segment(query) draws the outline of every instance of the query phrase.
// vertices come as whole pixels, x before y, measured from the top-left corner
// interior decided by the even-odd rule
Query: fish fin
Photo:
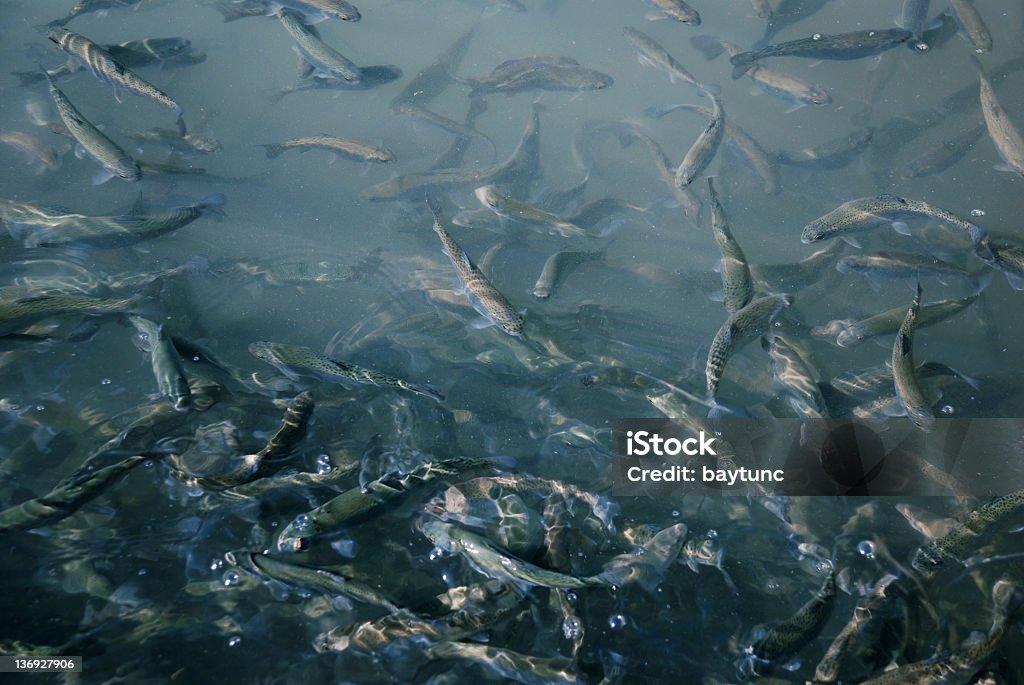
[[[122,104],[124,99],[124,90],[117,88],[113,89],[115,100],[120,104]]]
[[[1009,284],[1014,290],[1019,291],[1024,291],[1024,278],[1021,277],[1014,274],[1004,273],[1005,276]]]
[[[710,301],[718,303],[723,303],[725,298],[724,291],[720,289],[717,289],[710,292],[708,297]]]
[[[912,232],[910,231],[909,227],[905,222],[899,221],[895,221],[891,223],[892,227],[898,234],[906,236],[912,236]]]
[[[664,12],[660,11],[650,11],[644,14],[645,20],[652,21],[658,21],[667,19],[668,15]]]
[[[214,193],[204,198],[198,203],[198,207],[218,219],[222,219],[226,216],[223,208],[226,203],[226,196],[222,193]]]
[[[91,180],[92,185],[100,185],[105,183],[111,179],[116,175],[105,169],[101,169],[94,174]]]
[[[801,102],[795,103],[785,110],[785,114],[789,114],[797,111],[805,107],[807,103]]]
[[[265,150],[267,158],[274,159],[280,156],[284,152],[284,147],[279,144],[261,144],[257,147],[263,147]]]
[[[739,79],[751,68],[756,60],[755,56],[755,52],[748,51],[731,57],[729,62],[733,65],[732,76],[733,80]]]
[[[854,238],[850,236],[842,236],[841,239],[848,244],[857,249],[862,249],[862,244]]]

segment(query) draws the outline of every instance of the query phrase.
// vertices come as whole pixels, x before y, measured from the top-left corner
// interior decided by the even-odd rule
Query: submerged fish
[[[442,218],[437,207],[431,203],[430,207],[433,214],[433,228],[441,241],[443,250],[455,269],[471,302],[480,314],[499,326],[507,334],[516,337],[523,337],[523,317],[493,285],[472,261],[466,253],[448,233],[442,225]]]
[[[991,34],[977,10],[969,0],[949,0],[950,10],[960,28],[968,37],[974,46],[977,52],[990,52],[992,48],[992,39]]]
[[[336,155],[357,161],[389,162],[394,160],[394,154],[386,148],[376,146],[350,139],[331,136],[321,135],[290,140],[279,143],[263,144],[258,146],[265,148],[267,157],[272,159],[276,158],[286,151],[293,149],[305,152],[314,149],[321,149],[326,150]]]
[[[913,340],[920,308],[921,288],[918,281],[915,297],[897,333],[892,353],[892,364],[896,393],[900,403],[916,426],[925,431],[931,430],[935,422],[935,416],[931,409],[931,404],[925,397],[916,374],[916,369],[913,358]]]
[[[984,249],[976,250],[977,256],[992,267],[1004,273],[1011,286],[1016,290],[1024,290],[1024,245],[985,241]]]
[[[782,150],[775,153],[775,158],[783,164],[818,170],[831,170],[845,167],[864,151],[873,138],[873,130],[869,128],[858,128],[843,137],[829,141],[819,146],[809,147],[793,152]]]
[[[115,175],[130,182],[141,179],[142,173],[138,163],[119,146],[107,137],[81,114],[47,74],[47,79],[51,96],[56,105],[60,117],[72,136],[82,147],[103,169],[103,173],[97,175],[95,180],[102,183]]]
[[[371,385],[383,388],[394,388],[425,396],[440,402],[444,399],[435,389],[427,385],[419,385],[369,369],[344,362],[333,360],[319,354],[308,348],[271,342],[257,341],[249,345],[249,351],[255,356],[273,365],[290,377],[294,378],[300,375],[312,376],[328,382],[351,383]]]
[[[916,157],[906,164],[901,174],[902,179],[915,178],[940,173],[951,167],[962,158],[968,152],[987,129],[986,124],[979,124],[945,141],[938,147]]]
[[[708,177],[709,198],[712,211],[712,231],[722,257],[721,268],[725,307],[730,314],[740,310],[750,302],[754,291],[752,279],[745,255],[732,234],[724,210],[721,205],[713,180]]]
[[[608,74],[581,66],[575,59],[563,57],[535,56],[533,57],[506,61],[494,69],[490,75],[481,79],[466,79],[465,82],[472,88],[471,97],[477,97],[491,93],[504,93],[508,95],[520,92],[539,90],[555,90],[583,91],[604,89],[613,85],[614,79]]]
[[[295,42],[296,50],[300,57],[308,63],[317,77],[340,79],[350,83],[358,83],[362,77],[359,67],[322,41],[316,31],[301,21],[301,15],[294,11],[282,8],[278,15],[279,21]]]
[[[979,74],[980,86],[980,97],[981,105],[989,135],[1010,171],[1024,175],[1024,139],[1019,131],[1007,117],[1005,112],[995,95],[993,88],[984,74]]]
[[[170,400],[176,410],[186,411],[190,408],[191,394],[188,380],[183,370],[180,357],[170,338],[165,332],[163,326],[141,316],[130,316],[129,321],[143,338],[144,349],[149,352],[152,368],[161,395]]]
[[[647,19],[652,21],[670,18],[681,23],[695,26],[700,25],[701,21],[699,13],[683,0],[648,0],[658,9],[648,14]]]
[[[810,37],[770,46],[754,51],[745,52],[729,58],[733,67],[732,78],[736,79],[742,76],[758,61],[771,57],[790,56],[819,59],[844,60],[853,60],[883,52],[908,41],[911,37],[911,33],[903,29],[888,29],[884,30],[866,30],[834,35],[815,34]]]
[[[358,22],[362,18],[358,8],[345,0],[271,0],[272,4],[292,9],[304,15],[310,24],[324,19],[331,18],[349,22]]]
[[[828,408],[818,384],[818,374],[809,361],[807,353],[781,333],[772,333],[762,338],[762,345],[769,354],[771,360],[773,377],[790,395],[789,404],[800,417],[806,419],[820,419],[828,416]]]
[[[605,254],[602,252],[559,251],[553,254],[547,259],[538,278],[533,290],[534,297],[542,300],[549,299],[556,285],[567,273],[581,264],[602,258]]]
[[[700,82],[691,74],[655,40],[646,34],[631,27],[624,27],[623,34],[636,49],[639,63],[662,69],[668,73],[673,84],[678,79],[693,86],[704,93],[710,89]]]
[[[677,188],[688,186],[706,169],[717,152],[725,133],[725,113],[718,98],[713,93],[707,93],[713,106],[711,117],[707,125],[694,142],[675,171],[674,183]]]
[[[146,131],[126,130],[122,132],[124,136],[143,143],[154,143],[167,148],[174,153],[180,155],[213,154],[220,151],[222,147],[218,141],[200,136],[192,132],[188,132],[183,136],[176,130],[155,127]]]
[[[136,5],[142,0],[78,0],[66,16],[50,21],[46,26],[51,28],[64,25],[76,17],[86,13],[99,12],[103,12],[109,9]]]
[[[714,401],[718,387],[730,358],[740,348],[765,332],[774,318],[793,303],[793,297],[787,294],[766,296],[753,300],[740,310],[730,315],[716,334],[709,349],[706,366],[706,377],[708,396]]]
[[[870,277],[902,278],[922,275],[966,277],[970,274],[965,269],[954,264],[932,256],[912,253],[894,252],[880,252],[870,255],[851,255],[839,259],[836,264],[836,269],[842,273],[855,273]]]
[[[527,203],[513,198],[501,192],[493,186],[482,186],[475,189],[474,194],[481,203],[500,217],[514,221],[548,227],[554,232],[563,237],[576,236],[586,236],[587,232],[582,228],[566,220],[560,218]]]
[[[141,298],[107,299],[86,297],[75,295],[42,295],[0,301],[0,337],[4,336],[25,328],[34,323],[48,318],[62,316],[76,316],[99,317],[131,311],[139,305]]]
[[[57,151],[32,134],[16,131],[0,134],[0,142],[22,152],[30,163],[37,164],[39,173],[49,170],[54,171],[61,167],[61,158]]]

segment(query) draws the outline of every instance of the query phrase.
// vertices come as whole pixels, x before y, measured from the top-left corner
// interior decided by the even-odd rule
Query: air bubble
[[[871,560],[875,560],[875,547],[874,543],[868,540],[864,540],[859,543],[857,547],[858,552],[867,559]]]
[[[297,532],[306,532],[311,526],[311,522],[309,516],[306,514],[300,514],[293,520],[293,525]]]
[[[567,602],[571,604],[575,604],[578,600],[578,596],[574,591],[566,592],[566,598]]]
[[[242,639],[241,636],[234,635],[228,639],[228,647],[234,647],[240,644]]]
[[[223,559],[218,558],[211,560],[209,567],[211,571],[215,572],[219,570],[223,567],[224,563]]]
[[[940,412],[945,415],[953,415],[955,412],[955,408],[951,405],[947,405],[942,406]]]
[[[985,216],[986,213],[984,209],[976,208],[971,210],[970,211],[970,215],[974,217],[980,217]]]
[[[562,624],[563,633],[566,639],[575,641],[581,639],[583,636],[583,629],[582,622],[577,618],[568,618]]]
[[[241,576],[236,570],[227,570],[222,577],[223,586],[230,587],[240,584],[241,580]]]
[[[625,627],[628,623],[627,619],[624,615],[620,614],[615,614],[610,617],[608,622],[611,629],[620,629]]]
[[[325,475],[333,469],[330,456],[324,453],[317,456],[316,461],[316,471],[318,475]]]
[[[678,510],[673,510],[670,515],[674,518],[678,518],[681,516],[681,512]]]
[[[100,381],[102,385],[110,385],[113,381],[109,378],[104,378]]]
[[[819,33],[816,33],[812,35],[812,39],[816,41],[823,39],[823,35]]]
[[[430,550],[429,556],[429,560],[433,562],[439,560],[445,556],[444,551],[439,547],[435,547]]]

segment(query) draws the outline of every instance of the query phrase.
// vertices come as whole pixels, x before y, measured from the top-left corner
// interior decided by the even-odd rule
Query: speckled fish
[[[992,39],[991,34],[977,10],[969,0],[949,0],[950,9],[953,16],[962,31],[967,35],[977,52],[990,52],[992,48]]]
[[[810,82],[790,74],[756,64],[749,68],[746,74],[754,83],[756,87],[792,105],[790,112],[808,104],[818,106],[829,104],[832,100],[827,91]],[[703,55],[706,59],[713,60],[725,51],[731,56],[742,54],[743,49],[733,43],[705,35],[692,38],[691,42]]]
[[[38,172],[55,171],[61,167],[61,159],[57,151],[32,134],[15,131],[0,134],[0,142],[5,144],[23,153],[30,163],[38,166]]]
[[[861,636],[870,622],[881,623],[887,618],[886,613],[898,592],[897,587],[889,588],[900,578],[892,574],[886,574],[874,584],[869,592],[858,601],[851,618],[833,641],[816,667],[814,683],[830,683],[835,681],[842,661],[862,641]]]
[[[190,408],[191,394],[188,381],[183,369],[180,357],[169,337],[164,333],[163,326],[141,316],[130,316],[129,321],[142,337],[144,348],[150,355],[151,364],[161,395],[170,400],[176,410],[186,411]]]
[[[762,338],[762,345],[769,354],[771,361],[773,377],[790,395],[789,404],[802,419],[819,419],[828,417],[827,405],[817,382],[819,377],[817,372],[808,360],[808,355],[784,335],[777,333],[772,333]]]
[[[345,491],[312,510],[300,515],[283,527],[278,535],[275,546],[278,551],[296,552],[310,548],[312,538],[319,535],[360,520],[403,497],[413,490],[435,484],[438,480],[492,467],[491,463],[485,460],[468,458],[454,458],[420,465],[407,473],[392,472],[372,481]]]
[[[964,268],[936,257],[921,254],[898,252],[880,252],[870,255],[851,255],[843,257],[836,262],[836,269],[842,273],[854,273],[870,277],[903,278],[925,275],[965,278],[969,275]]]
[[[0,336],[7,335],[44,319],[59,316],[78,316],[98,317],[127,312],[138,306],[140,299],[136,297],[115,300],[85,297],[74,295],[47,295],[0,301]]]
[[[852,60],[877,54],[888,50],[908,41],[911,37],[911,33],[903,29],[887,29],[885,30],[866,30],[834,35],[815,34],[810,37],[769,46],[759,50],[746,52],[731,57],[730,61],[733,66],[732,78],[737,79],[742,76],[757,62],[766,58],[786,56],[835,60]]]
[[[280,143],[264,144],[258,146],[265,148],[267,157],[272,159],[276,158],[286,151],[294,149],[304,152],[314,149],[321,149],[326,150],[336,155],[357,161],[389,162],[394,160],[394,155],[390,150],[351,139],[322,135],[284,141]]]
[[[373,587],[334,571],[306,566],[276,559],[265,554],[245,551],[227,552],[224,559],[230,564],[263,578],[267,578],[303,588],[332,595],[343,595],[391,611],[398,611],[399,607]]]
[[[345,0],[270,0],[273,6],[289,8],[304,15],[308,23],[315,23],[329,18],[350,22],[358,22],[362,18],[358,8]]]
[[[169,149],[174,154],[185,156],[212,154],[220,151],[223,146],[216,140],[202,137],[192,132],[188,132],[183,136],[176,130],[154,127],[146,131],[126,130],[122,132],[123,136],[142,143],[153,143]]]
[[[745,255],[731,232],[725,212],[721,205],[713,180],[708,177],[709,199],[712,215],[712,231],[722,256],[721,269],[725,308],[730,314],[740,310],[749,303],[753,296],[753,284]]]
[[[737,664],[737,676],[745,680],[753,677],[770,675],[788,659],[796,654],[818,636],[831,614],[836,593],[835,573],[830,567],[822,585],[814,597],[791,617],[783,621],[759,626],[754,632],[755,638],[753,644],[747,648]]]
[[[726,118],[724,111],[718,98],[709,91],[708,95],[712,103],[712,115],[707,125],[694,142],[675,171],[674,183],[677,188],[688,186],[706,169],[717,152],[724,135]]]
[[[899,224],[905,218],[923,218],[936,220],[967,232],[976,245],[984,241],[987,235],[986,230],[943,209],[930,205],[924,201],[899,197],[890,193],[878,196],[860,198],[844,203],[834,210],[806,225],[802,232],[801,241],[806,244],[825,239],[848,236],[853,233],[864,231],[886,224],[893,224],[896,229],[902,232],[907,230]]]
[[[433,228],[441,241],[443,250],[455,269],[471,302],[476,310],[487,319],[501,327],[504,332],[514,337],[523,337],[524,318],[493,285],[476,266],[465,252],[443,227],[439,208],[428,202],[433,215]]]
[[[921,288],[918,282],[915,297],[897,333],[892,352],[892,363],[896,393],[900,403],[916,426],[924,431],[929,431],[934,427],[935,417],[931,409],[931,404],[924,395],[917,377],[913,356],[913,341],[917,319],[920,308]]]
[[[1005,111],[997,99],[993,89],[987,78],[983,74],[979,74],[980,86],[980,100],[985,121],[989,134],[999,153],[1006,163],[1008,170],[1024,176],[1024,139],[1019,131],[1008,118]]]
[[[153,86],[118,62],[101,47],[85,37],[63,29],[55,29],[47,37],[73,59],[80,63],[98,79],[112,86],[115,90],[115,94],[126,91],[149,99],[172,110],[176,114],[178,129],[184,136],[186,129],[183,120],[183,110],[170,96]]]
[[[71,135],[102,168],[104,173],[97,175],[95,180],[101,183],[114,176],[130,181],[138,181],[141,177],[142,173],[137,162],[120,147],[101,132],[81,114],[47,74],[49,90],[61,118]]]
[[[783,150],[778,151],[773,155],[782,164],[816,170],[833,170],[845,167],[865,151],[873,136],[873,129],[864,127],[856,129],[846,135],[817,146],[804,148],[794,152]]]
[[[495,186],[482,186],[474,189],[474,194],[480,203],[500,217],[514,221],[548,227],[555,233],[563,237],[578,236],[586,236],[587,232],[582,228],[536,207],[502,193]]]
[[[842,347],[851,347],[870,338],[891,335],[898,331],[907,312],[903,307],[896,307],[859,321],[847,320],[836,320],[823,327],[812,329],[812,336],[829,338],[835,336],[835,343]],[[916,328],[922,328],[942,321],[960,312],[975,302],[980,296],[980,291],[962,298],[949,299],[922,305],[917,317]]]
[[[579,682],[574,659],[562,656],[550,657],[540,657],[524,654],[508,649],[482,644],[448,641],[430,645],[424,651],[424,656],[431,661],[456,659],[475,664],[482,670],[492,674],[508,682],[515,682],[527,685],[574,685]]]
[[[720,382],[731,356],[740,348],[765,332],[775,317],[793,303],[793,297],[787,294],[766,296],[753,300],[743,308],[728,317],[713,339],[708,354],[706,366],[706,380],[709,399],[714,400]]]
[[[987,129],[986,124],[979,124],[944,142],[938,147],[916,157],[906,164],[901,173],[901,178],[906,179],[922,177],[939,173],[949,168],[965,156]]]
[[[691,74],[663,47],[650,36],[631,27],[624,27],[623,34],[635,48],[640,64],[662,69],[668,73],[673,84],[678,79],[693,86],[702,92],[706,92],[709,88],[699,81]]]
[[[70,516],[85,504],[98,496],[130,470],[149,460],[149,456],[138,455],[92,472],[87,472],[59,484],[50,492],[38,498],[26,501],[0,512],[0,534],[7,532],[30,530],[53,524]]]
[[[503,93],[507,95],[538,90],[561,91],[586,91],[607,89],[614,84],[614,78],[608,74],[576,64],[538,63],[507,78],[495,80],[493,77],[482,81],[467,81],[473,89],[469,96],[476,97],[491,93]]]
[[[11,203],[0,201],[0,216],[13,225],[27,230],[23,238],[27,247],[65,247],[69,246],[103,248],[115,248],[136,244],[177,230],[204,216],[224,217],[223,206],[226,200],[222,194],[215,194],[197,203],[173,208],[152,214],[130,214],[114,216],[92,216],[70,213],[60,208],[43,208],[25,203]]]
[[[586,262],[600,259],[604,256],[604,252],[561,251],[553,254],[547,259],[538,278],[533,290],[534,297],[542,300],[549,299],[557,283],[562,279],[573,269]]]
[[[986,241],[984,249],[978,251],[976,255],[990,266],[1002,272],[1005,276],[1012,288],[1019,291],[1024,290],[1024,245]]]
[[[292,378],[302,375],[312,376],[328,382],[349,383],[372,385],[377,387],[398,389],[425,396],[440,402],[443,398],[435,389],[426,385],[418,385],[369,369],[344,362],[333,360],[304,347],[263,341],[257,341],[248,346],[251,354],[273,365]]]
[[[283,7],[278,14],[279,21],[295,42],[295,48],[300,57],[312,67],[317,77],[339,79],[352,83],[358,83],[361,77],[361,73],[359,67],[322,41],[316,31],[301,21],[301,15]]]
[[[694,26],[700,25],[701,21],[700,14],[683,0],[648,0],[658,9],[645,15],[647,19],[653,21],[667,19],[669,18],[681,23]]]
[[[128,41],[118,44],[106,44],[101,46],[116,62],[128,68],[141,67],[157,64],[163,65],[194,64],[204,61],[206,54],[192,46],[189,40],[179,37],[156,38]],[[29,85],[46,79],[38,70],[27,72],[11,72],[20,78],[21,85]],[[71,74],[72,70],[67,63],[46,72],[55,80]]]
[[[991,501],[970,513],[963,522],[955,525],[948,533],[929,542],[917,550],[912,561],[913,569],[925,575],[932,575],[949,560],[961,563],[970,555],[970,551],[977,546],[981,535],[991,526],[1019,512],[1024,506],[1024,490],[1019,490]]]

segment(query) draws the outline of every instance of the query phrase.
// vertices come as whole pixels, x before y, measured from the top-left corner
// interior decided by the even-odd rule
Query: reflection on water
[[[1021,683],[1020,498],[955,497],[940,455],[914,455],[944,497],[788,497],[752,488],[748,497],[617,497],[612,494],[612,420],[669,416],[702,431],[714,417],[885,418],[901,435],[933,420],[1022,416],[1020,294],[1024,241],[1017,233],[1024,154],[1020,4],[1002,0],[972,2],[452,0],[351,7],[339,0],[172,0],[5,2],[0,6],[0,188],[0,489],[1,653],[84,655],[84,681],[403,682],[724,682]],[[1020,482],[1020,443],[1005,439],[983,460]],[[91,182],[128,158],[139,161],[142,180]],[[62,25],[106,50],[54,44],[46,34]],[[917,281],[922,294],[916,322],[907,323]],[[425,198],[439,207],[438,232]]]

